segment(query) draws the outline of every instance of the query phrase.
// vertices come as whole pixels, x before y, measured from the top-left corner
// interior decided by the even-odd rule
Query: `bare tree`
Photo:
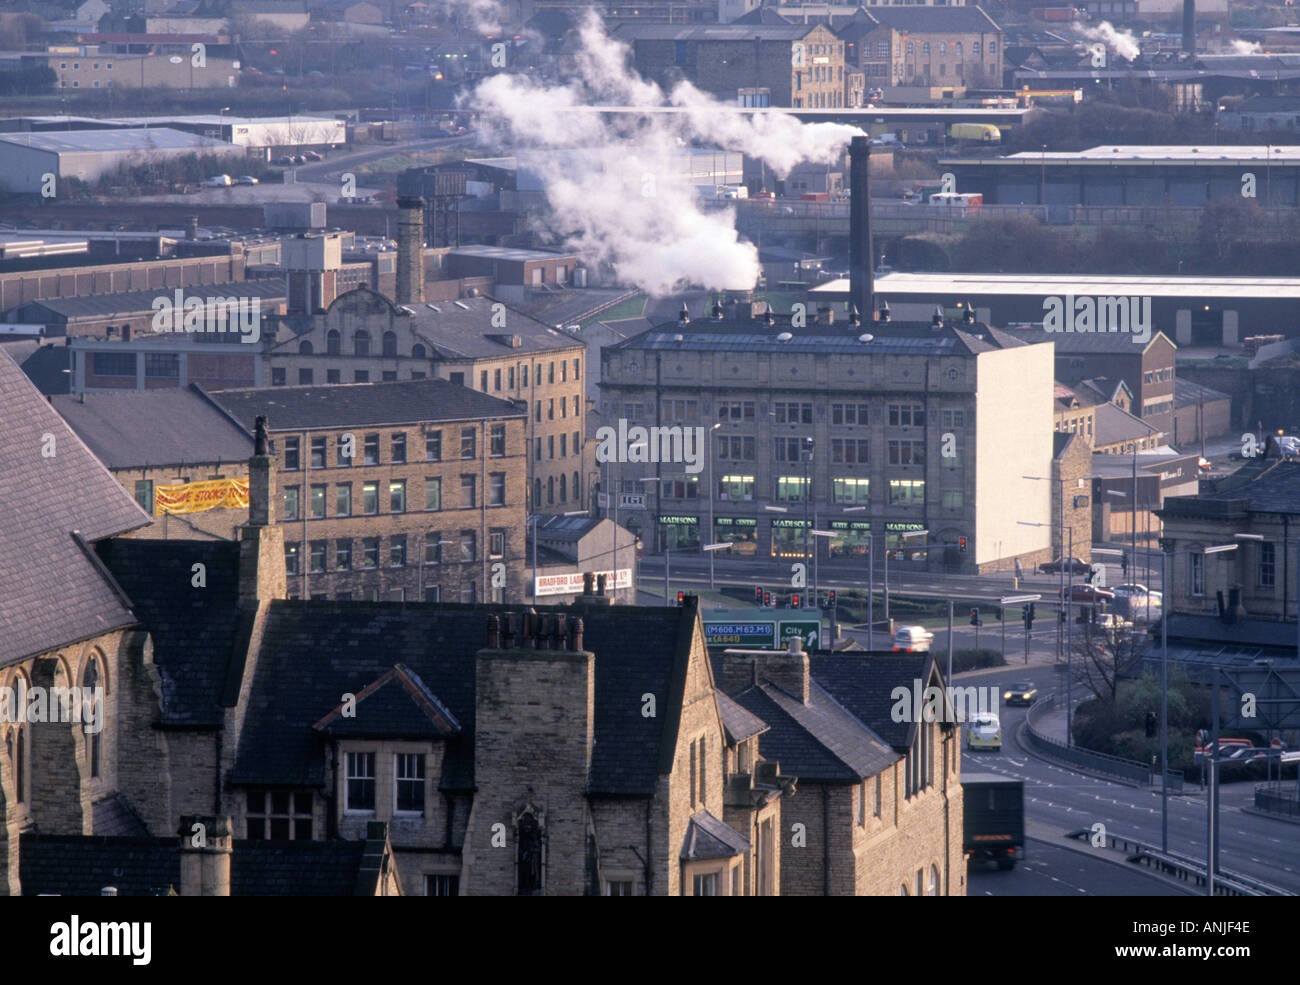
[[[1086,621],[1082,626],[1076,626],[1071,641],[1070,651],[1073,680],[1084,685],[1096,697],[1110,706],[1115,704],[1120,674],[1126,671],[1144,650],[1147,640],[1145,634],[1135,631],[1131,625],[1118,628],[1109,628]]]

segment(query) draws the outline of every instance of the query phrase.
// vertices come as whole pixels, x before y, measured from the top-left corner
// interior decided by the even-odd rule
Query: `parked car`
[[[1037,698],[1038,690],[1033,681],[1023,680],[1012,683],[1003,693],[1004,705],[1030,705]]]
[[[1072,603],[1083,604],[1096,604],[1104,601],[1108,602],[1115,598],[1115,593],[1109,590],[1085,584],[1067,585],[1059,594],[1062,600],[1069,599]]]
[[[933,637],[933,633],[920,626],[900,626],[895,632],[893,638],[893,650],[897,652],[929,652]]]
[[[291,166],[294,162],[293,155],[282,155],[275,158],[273,163],[280,166]]]
[[[303,155],[299,154],[297,155],[293,155],[293,164],[304,164],[307,162],[307,158]]]
[[[220,174],[211,176],[205,180],[205,185],[212,187],[228,187],[232,185],[233,181],[232,177],[226,174]]]
[[[309,161],[322,161],[324,158],[321,153],[314,151],[307,151],[303,156]]]
[[[1043,563],[1038,566],[1038,572],[1048,574],[1056,574],[1061,572],[1064,565],[1071,574],[1086,574],[1090,572],[1092,566],[1083,560],[1076,557],[1065,560],[1059,557],[1052,561]]]
[[[248,186],[254,186],[260,183],[258,178],[248,175],[240,175],[235,181],[235,185]]]
[[[1134,583],[1115,586],[1112,590],[1118,598],[1131,598],[1135,604],[1145,605],[1149,595],[1151,607],[1156,607],[1162,605],[1162,593],[1150,589],[1145,585]]]
[[[1000,751],[1002,744],[1002,732],[998,716],[992,713],[985,712],[976,714],[968,724],[966,730],[966,746],[968,750],[982,749],[987,750]]]

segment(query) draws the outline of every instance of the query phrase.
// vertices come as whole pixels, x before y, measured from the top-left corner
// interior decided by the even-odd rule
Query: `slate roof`
[[[257,416],[265,415],[271,432],[355,426],[395,426],[428,422],[510,418],[525,416],[527,412],[508,402],[444,380],[429,379],[378,383],[236,389],[212,391],[208,395],[215,403],[226,410],[251,433]]]
[[[902,7],[884,6],[873,7],[870,12],[880,22],[898,31],[910,34],[941,33],[999,33],[1001,29],[980,6],[906,6]]]
[[[1278,459],[1262,469],[1257,476],[1244,483],[1233,485],[1218,492],[1203,493],[1197,497],[1170,497],[1181,504],[1189,499],[1200,501],[1246,501],[1248,511],[1255,512],[1291,514],[1300,513],[1300,461]]]
[[[688,861],[729,858],[742,854],[749,849],[749,840],[707,811],[700,811],[690,817],[684,837],[680,855],[681,860]]]
[[[251,433],[242,430],[192,384],[184,389],[175,388],[86,394],[83,399],[71,396],[55,397],[52,404],[100,460],[110,469],[194,463],[244,462],[254,453]]]
[[[118,539],[99,544],[96,552],[131,601],[131,607],[154,640],[154,661],[161,676],[161,722],[173,726],[219,727],[222,723],[223,696],[233,660],[242,660],[242,643],[251,629],[250,616],[237,609],[239,544],[225,541]],[[205,564],[206,587],[193,587],[193,564]]]
[[[99,896],[104,886],[116,886],[120,896],[166,895],[169,888],[181,890],[179,838],[65,836],[30,833],[20,835],[20,875],[24,895]],[[298,841],[264,841],[234,840],[231,858],[231,896],[351,896],[357,893],[368,843],[360,840]]]
[[[153,302],[161,296],[173,301],[176,288],[159,288],[148,290],[47,299],[28,302],[19,307],[28,318],[35,309],[43,310],[62,319],[95,318],[123,315],[136,315],[153,311]],[[259,281],[243,281],[223,284],[199,285],[183,288],[184,295],[206,299],[212,297],[241,297],[256,298],[260,301],[282,301],[286,299],[286,287],[282,279]]]
[[[119,793],[92,804],[92,818],[93,832],[96,836],[115,837],[144,837],[148,835],[147,828],[131,806],[124,794]]]
[[[1160,338],[1172,346],[1172,342],[1160,330],[1152,329],[1150,338],[1144,345],[1134,340],[1138,337],[1130,332],[1070,332],[1064,331],[1050,332],[1043,329],[1014,329],[1015,336],[1030,342],[1054,342],[1058,353],[1087,354],[1110,354],[1139,357]],[[1173,353],[1169,357],[1172,363]]]
[[[69,349],[49,343],[42,345],[20,360],[12,342],[4,346],[20,364],[24,372],[41,393],[49,395],[65,394],[70,391],[71,374],[66,372],[69,366]]]
[[[1149,424],[1112,403],[1106,402],[1097,405],[1095,411],[1094,446],[1105,446],[1123,441],[1144,440],[1161,433],[1159,429]]]
[[[150,519],[59,416],[8,356],[0,353],[0,503],[4,504],[0,531],[0,665],[133,624],[135,619],[113,585],[73,536],[75,530],[89,543],[147,525]],[[47,457],[41,453],[49,447],[54,452]]]
[[[768,730],[768,724],[719,690],[715,693],[722,722],[728,744],[735,744],[763,733]]]
[[[1183,378],[1175,378],[1175,407],[1196,406],[1202,402],[1209,403],[1231,399],[1228,394]]]
[[[895,722],[890,714],[895,702],[891,695],[895,687],[903,686],[911,691],[915,678],[928,683],[932,658],[928,655],[885,656],[848,654],[824,654],[810,656],[812,678],[823,685],[845,707],[895,750],[905,750],[911,743],[912,725],[906,722]],[[797,770],[791,769],[792,774],[799,775]]]
[[[900,758],[881,738],[834,700],[832,696],[814,680],[810,686],[810,697],[807,705],[775,686],[761,682],[732,696],[736,702],[769,725],[759,743],[764,759],[781,762],[782,771],[808,782],[858,782],[878,773]]]
[[[445,604],[276,600],[270,604],[257,671],[252,682],[245,728],[236,758],[233,780],[239,784],[321,785],[323,777],[323,736],[311,727],[337,705],[343,692],[359,693],[400,660],[461,726],[461,732],[447,740],[441,788],[460,791],[473,786],[476,652],[486,645],[485,621],[488,611],[521,613],[525,607]],[[595,654],[595,747],[587,790],[594,795],[651,796],[675,745],[675,726],[696,609],[542,607],[538,611],[582,615],[585,629],[584,647]],[[658,717],[642,717],[642,694],[658,695]]]
[[[451,713],[409,668],[399,663],[357,694],[349,715],[347,706],[341,703],[313,727],[336,737],[407,738],[449,738],[461,732],[459,724]]]

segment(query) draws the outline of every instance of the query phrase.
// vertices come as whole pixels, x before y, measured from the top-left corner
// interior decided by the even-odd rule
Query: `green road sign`
[[[821,644],[821,625],[820,620],[781,620],[779,624],[779,642],[780,648],[784,649],[788,647],[790,639],[796,635],[801,637],[804,650],[816,650]]]
[[[704,630],[708,646],[756,649],[773,649],[775,644],[774,623],[770,621],[732,621],[730,622],[704,622]]]

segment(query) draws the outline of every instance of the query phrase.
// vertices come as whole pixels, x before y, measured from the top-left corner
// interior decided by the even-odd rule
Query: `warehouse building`
[[[56,181],[54,188],[57,195],[57,182],[71,178],[92,182],[123,165],[140,165],[192,155],[243,157],[243,151],[230,145],[170,128],[123,129],[11,134],[0,138],[0,189],[17,194],[40,195],[49,185],[46,175],[53,175]]]

